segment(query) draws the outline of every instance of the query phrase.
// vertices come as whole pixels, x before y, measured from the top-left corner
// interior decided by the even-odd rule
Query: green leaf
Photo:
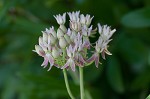
[[[141,28],[150,27],[150,12],[149,14],[150,10],[150,7],[146,8],[145,8],[134,11],[127,14],[122,18],[121,22],[124,26],[134,28]]]
[[[117,57],[112,56],[114,57],[111,56],[111,59],[108,60],[108,65],[106,73],[107,73],[107,77],[108,81],[112,88],[114,90],[119,93],[123,93],[124,91],[124,87],[122,77],[120,65],[119,61],[115,58]]]

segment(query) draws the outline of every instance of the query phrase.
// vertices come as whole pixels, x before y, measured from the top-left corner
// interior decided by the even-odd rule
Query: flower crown
[[[105,53],[109,55],[111,55],[111,53],[107,50],[108,44],[112,39],[110,39],[110,38],[116,30],[116,29],[111,30],[110,26],[105,25],[103,26],[100,25],[100,23],[98,23],[98,31],[97,29],[93,29],[93,27],[91,24],[91,22],[94,17],[93,15],[92,17],[88,14],[86,15],[80,14],[80,11],[75,11],[77,12],[68,12],[67,15],[68,13],[70,19],[69,22],[69,27],[67,27],[65,26],[66,20],[66,13],[63,13],[63,15],[58,15],[54,16],[57,22],[60,25],[56,32],[53,26],[48,29],[47,30],[47,27],[45,31],[42,31],[43,35],[39,37],[39,44],[37,45],[35,45],[35,50],[34,50],[36,53],[44,58],[44,61],[41,66],[45,67],[43,68],[47,67],[48,63],[50,63],[50,67],[49,67],[48,71],[53,67],[51,66],[55,66],[61,69],[67,68],[68,69],[72,68],[70,69],[73,71],[75,71],[75,66],[79,66],[83,67],[88,65],[92,63],[93,62],[95,62],[96,67],[98,67],[100,54],[101,53],[103,59],[105,59]],[[89,40],[89,37],[94,35],[97,31],[100,35],[98,39],[95,43],[95,47],[94,45],[95,50],[93,51],[91,56],[89,58],[87,55],[88,52],[91,51],[91,47],[93,47]]]

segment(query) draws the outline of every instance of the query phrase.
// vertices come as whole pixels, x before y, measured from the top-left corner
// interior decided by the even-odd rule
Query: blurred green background
[[[75,11],[81,10],[81,13],[87,14],[86,13],[90,14],[95,17],[92,23],[95,28],[98,22],[104,25],[105,24],[111,25],[112,27],[117,29],[117,31],[113,36],[113,40],[110,44],[109,50],[114,54],[111,56],[107,56],[105,60],[100,60],[103,64],[97,69],[93,64],[89,67],[85,67],[84,69],[86,93],[90,98],[88,99],[145,99],[150,92],[150,0],[0,0],[0,99],[69,99],[69,97],[66,90],[62,72],[62,70],[53,67],[51,71],[47,72],[47,69],[44,69],[40,66],[43,61],[43,58],[38,56],[36,53],[32,52],[35,44],[37,44],[39,35],[42,35],[41,31],[52,26],[58,27],[57,23],[52,15],[61,14],[64,12]],[[72,80],[70,75],[69,80],[71,88],[77,99],[79,99],[79,86],[75,77]],[[91,42],[94,42],[96,39],[91,38]]]

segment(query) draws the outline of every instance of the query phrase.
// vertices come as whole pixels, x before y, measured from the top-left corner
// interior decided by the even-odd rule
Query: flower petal
[[[112,55],[108,50],[106,47],[104,50],[106,54],[111,55]]]
[[[70,66],[73,72],[74,71],[75,73],[75,63],[72,59],[70,62]]]
[[[96,57],[96,53],[95,53],[85,62],[90,63],[94,61]]]
[[[105,60],[106,59],[105,56],[105,51],[102,51],[101,54],[103,59]]]
[[[98,54],[95,59],[95,64],[98,69],[99,59],[99,54]]]
[[[47,53],[46,56],[47,57],[51,67],[52,66],[54,65],[54,59],[50,53]]]
[[[44,69],[48,64],[48,58],[46,57],[44,57],[44,60],[41,66],[44,66]]]
[[[80,55],[79,60],[83,62],[85,62],[84,57],[83,59],[82,55]]]
[[[50,65],[49,69],[46,71],[50,71],[53,65]]]

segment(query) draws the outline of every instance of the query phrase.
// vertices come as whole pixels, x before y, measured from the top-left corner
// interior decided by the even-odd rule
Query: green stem
[[[75,99],[74,96],[73,96],[69,86],[67,75],[66,71],[67,70],[63,69],[64,78],[67,90],[68,93],[71,99]]]
[[[81,99],[84,99],[84,90],[83,77],[83,68],[81,67],[79,67],[80,77],[80,91]]]

